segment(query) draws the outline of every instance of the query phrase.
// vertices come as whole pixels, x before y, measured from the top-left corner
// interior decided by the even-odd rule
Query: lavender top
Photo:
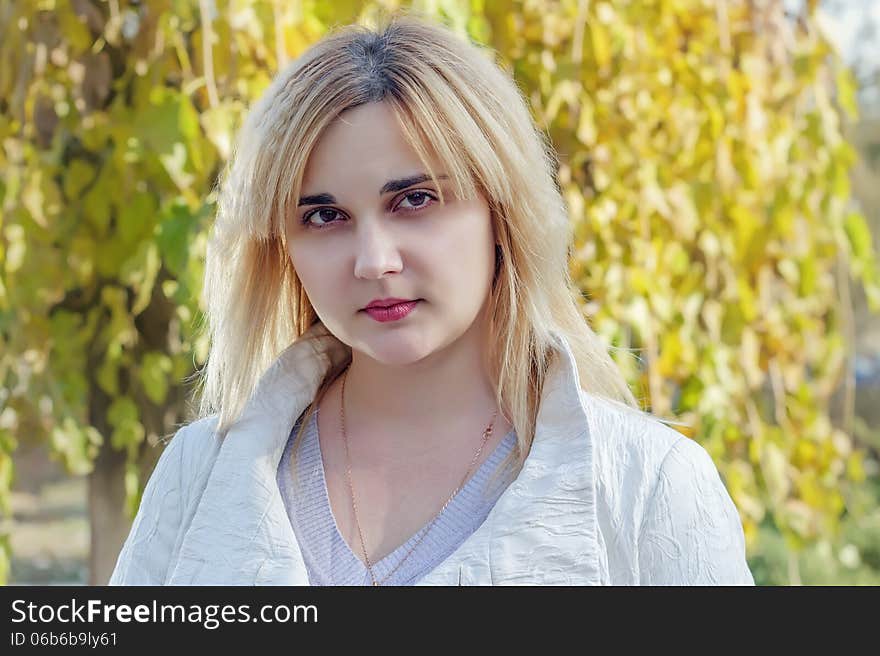
[[[326,484],[318,434],[316,409],[309,422],[296,455],[298,485],[295,489],[290,460],[296,435],[303,417],[299,418],[292,429],[279,464],[276,478],[294,533],[301,548],[311,585],[351,586],[372,585],[372,580],[366,566],[342,538],[331,509]],[[516,445],[516,433],[511,430],[443,511],[417,547],[382,585],[412,585],[452,554],[483,522],[510,481],[510,476],[497,475],[493,480],[492,489],[484,490],[498,466]],[[373,565],[374,576],[381,582],[425,532],[425,525],[395,550]]]

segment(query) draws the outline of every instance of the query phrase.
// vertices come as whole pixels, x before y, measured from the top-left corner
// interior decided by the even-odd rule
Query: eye
[[[396,207],[400,209],[404,212],[416,212],[428,207],[438,200],[436,196],[426,191],[419,190],[406,193]],[[301,223],[307,227],[320,230],[334,222],[334,216],[340,212],[332,208],[326,207],[311,210],[304,214]],[[316,215],[322,222],[312,222],[311,218]],[[408,208],[405,204],[409,204]]]
[[[408,202],[412,205],[414,202],[415,206],[410,208],[402,208],[406,211],[414,211],[428,206],[426,199],[437,200],[435,196],[425,191],[414,191],[406,194],[398,207],[402,205],[404,201]]]
[[[332,218],[334,214],[338,213],[337,210],[330,208],[320,208],[308,212],[303,216],[302,223],[308,227],[320,229],[322,225],[327,225],[326,223],[316,224],[310,222],[311,217],[317,215],[320,219]]]

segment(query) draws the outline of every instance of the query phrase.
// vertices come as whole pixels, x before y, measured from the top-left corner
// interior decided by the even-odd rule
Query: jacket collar
[[[297,340],[279,355],[260,380],[239,421],[232,426],[223,441],[167,582],[171,584],[198,585],[231,584],[308,585],[308,574],[276,483],[276,471],[292,425],[315,395],[325,372],[348,356],[348,348],[318,322],[305,333],[314,340]],[[599,580],[598,539],[593,445],[587,395],[581,391],[573,356],[565,338],[556,333],[558,348],[543,389],[532,447],[520,474],[501,495],[485,521],[450,557],[423,579],[423,583],[456,584],[462,571],[455,563],[468,561],[492,583],[598,584]]]

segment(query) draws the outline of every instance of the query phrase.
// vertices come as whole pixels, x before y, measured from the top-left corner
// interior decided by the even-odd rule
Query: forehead
[[[337,189],[346,189],[350,185],[370,185],[378,189],[386,180],[408,174],[423,171],[424,167],[414,149],[408,143],[390,107],[381,101],[358,106],[341,113],[321,134],[308,159],[304,173],[302,188],[305,193],[329,191],[322,186],[333,184]],[[439,173],[439,162],[433,157],[429,162]]]

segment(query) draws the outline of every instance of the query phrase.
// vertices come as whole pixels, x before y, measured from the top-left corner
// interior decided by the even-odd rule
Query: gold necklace
[[[398,563],[380,582],[376,580],[366,549],[363,533],[358,520],[351,475],[351,467],[348,443],[345,427],[344,398],[345,381],[348,373],[348,368],[343,374],[341,397],[341,425],[346,454],[347,476],[355,522],[357,527],[365,560],[374,586],[378,586],[388,580],[420,543],[452,500],[464,485],[468,478],[493,429],[495,418],[497,414],[497,409],[484,432],[482,441],[464,477],[458,486],[440,510],[423,530],[423,534]]]

